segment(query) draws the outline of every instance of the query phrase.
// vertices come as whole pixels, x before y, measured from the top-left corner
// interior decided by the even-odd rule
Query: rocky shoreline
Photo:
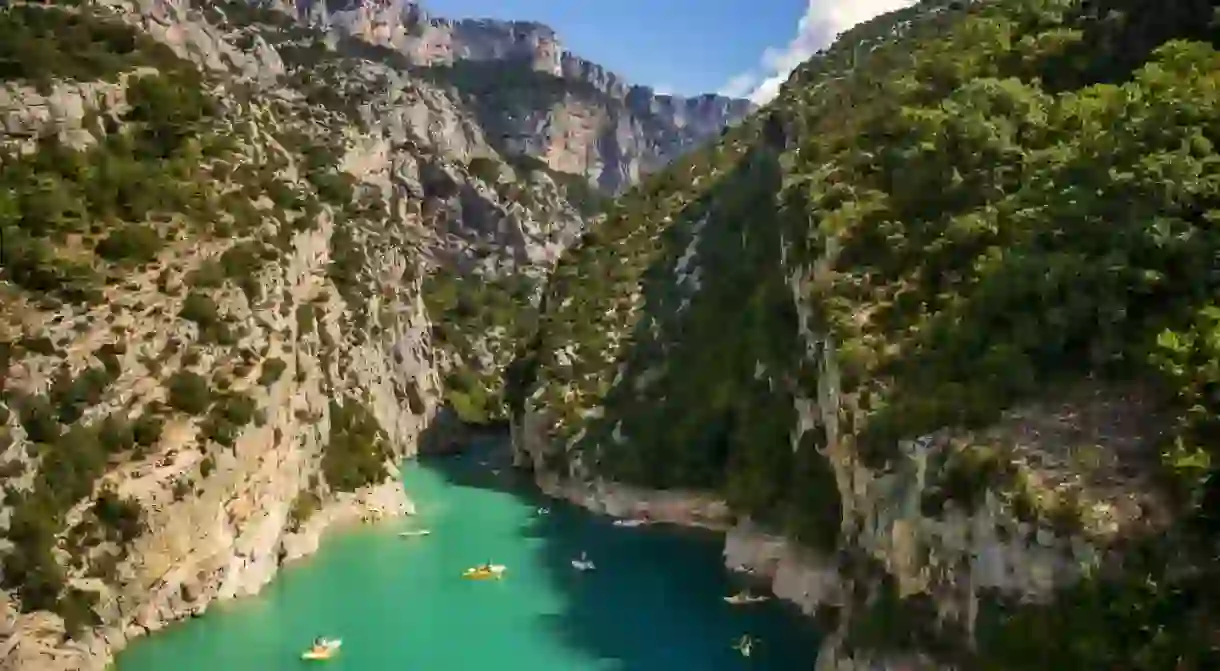
[[[564,480],[551,472],[535,476],[538,487],[547,496],[572,503],[594,512],[617,517],[634,517],[646,511],[655,522],[708,529],[725,533],[724,565],[732,570],[744,572],[765,580],[776,597],[792,603],[808,615],[813,615],[820,605],[839,602],[842,586],[836,568],[812,555],[784,537],[764,533],[749,520],[737,521],[725,501],[707,493],[673,490],[648,490],[598,479],[588,484]]]
[[[211,575],[208,580],[174,583],[168,575],[149,591],[150,595],[125,625],[99,627],[78,640],[63,641],[64,624],[60,616],[47,612],[18,614],[16,605],[0,594],[0,671],[35,669],[42,671],[101,671],[112,668],[114,657],[136,638],[158,631],[177,621],[202,615],[212,603],[257,594],[290,562],[307,557],[318,551],[325,534],[348,525],[374,522],[414,514],[414,507],[395,472],[387,482],[340,495],[317,511],[294,532],[284,528],[269,547],[236,549],[227,570]]]

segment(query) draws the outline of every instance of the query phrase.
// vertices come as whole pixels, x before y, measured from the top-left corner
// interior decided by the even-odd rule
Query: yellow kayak
[[[492,565],[488,568],[478,567],[469,568],[461,574],[468,579],[500,579],[507,568],[501,565]]]
[[[342,640],[329,640],[324,642],[322,646],[309,649],[300,656],[304,660],[315,660],[319,661],[331,659],[338,651],[342,643]]]

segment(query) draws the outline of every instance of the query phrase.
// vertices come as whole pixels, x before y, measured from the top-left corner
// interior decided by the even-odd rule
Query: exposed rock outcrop
[[[541,158],[553,170],[585,176],[593,184],[612,193],[624,189],[746,117],[754,109],[748,101],[711,94],[688,98],[658,94],[647,86],[631,85],[618,75],[565,49],[554,29],[536,22],[438,18],[429,16],[420,3],[407,0],[352,0],[341,3],[307,2],[281,3],[282,10],[309,24],[327,28],[331,33],[393,50],[412,63],[441,73],[441,79],[472,93],[483,124],[504,152]],[[499,77],[491,101],[482,82]],[[537,95],[552,89],[556,95]]]

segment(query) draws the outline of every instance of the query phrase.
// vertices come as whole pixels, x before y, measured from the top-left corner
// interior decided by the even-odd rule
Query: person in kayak
[[[748,634],[743,634],[735,643],[732,647],[736,650],[739,651],[742,656],[749,657],[755,644],[758,641]]]

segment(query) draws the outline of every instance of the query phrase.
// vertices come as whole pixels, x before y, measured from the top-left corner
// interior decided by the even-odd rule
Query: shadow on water
[[[819,639],[810,622],[787,604],[776,601],[741,607],[730,606],[722,598],[743,586],[724,568],[721,553],[723,537],[713,532],[660,524],[637,528],[614,527],[612,519],[542,496],[526,473],[512,469],[505,438],[488,436],[476,439],[469,450],[460,455],[421,457],[420,465],[444,477],[452,486],[508,492],[531,507],[550,509],[548,514],[535,514],[522,525],[519,533],[539,546],[539,559],[550,581],[562,592],[565,606],[561,615],[544,615],[546,627],[569,647],[614,664],[611,668],[624,671],[654,671],[769,669],[789,671],[812,668]],[[748,660],[732,647],[735,638],[747,633],[761,641]],[[577,572],[570,562],[585,552],[598,568],[590,572]]]

